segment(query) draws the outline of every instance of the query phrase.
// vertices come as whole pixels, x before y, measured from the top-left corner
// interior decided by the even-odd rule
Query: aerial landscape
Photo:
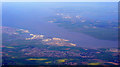
[[[35,3],[37,2],[31,3],[23,3],[25,2],[20,3],[16,2],[14,3],[10,2],[12,3],[3,3],[2,8],[2,27],[0,27],[1,30],[2,28],[2,47],[1,45],[2,51],[0,55],[2,58],[2,65],[119,65],[118,50],[118,29],[120,28],[118,25],[118,7],[118,3],[111,3],[113,2],[107,3],[91,3],[82,2],[78,3],[51,3]]]

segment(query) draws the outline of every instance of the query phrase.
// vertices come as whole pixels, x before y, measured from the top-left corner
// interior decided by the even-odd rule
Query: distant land
[[[119,27],[120,28],[119,26],[118,28],[118,21],[117,18],[112,18],[114,20],[107,19],[110,18],[112,17],[111,16],[107,17],[109,16],[105,14],[101,15],[97,14],[98,12],[97,11],[100,11],[99,13],[102,14],[102,13],[106,12],[110,12],[109,13],[114,15],[116,17],[117,15],[118,14],[114,11],[108,11],[101,10],[103,9],[100,7],[98,8],[101,8],[101,9],[98,9],[95,7],[93,11],[88,11],[85,10],[89,10],[89,8],[83,9],[85,8],[80,8],[80,6],[78,7],[73,7],[75,8],[69,7],[58,8],[54,9],[56,13],[56,15],[52,16],[47,20],[49,20],[48,22],[52,23],[56,23],[59,25],[57,26],[64,27],[66,29],[67,29],[72,32],[78,32],[86,34],[94,37],[99,39],[106,40],[118,40],[118,29]],[[94,10],[95,11],[97,12],[95,12],[93,13]],[[91,19],[90,17],[91,15]],[[102,11],[103,11],[105,12],[103,12]]]

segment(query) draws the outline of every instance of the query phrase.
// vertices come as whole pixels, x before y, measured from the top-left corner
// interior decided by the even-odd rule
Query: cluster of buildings
[[[105,51],[112,52],[119,52],[119,49],[113,48],[107,50]]]
[[[3,27],[0,28],[1,30],[2,28],[2,33],[6,33],[10,35],[14,35],[12,34],[18,35],[20,33],[18,32],[23,33],[31,33],[27,30],[21,29],[16,29],[8,27],[3,26]]]
[[[45,39],[41,40],[45,43],[47,44],[45,45],[50,45],[63,46],[76,46],[76,44],[70,43],[65,41],[69,41],[69,40],[58,38],[50,38],[52,39],[48,38],[48,39]]]
[[[0,29],[2,29],[2,33],[6,33],[10,35],[15,34],[13,33],[18,33],[15,31],[17,30],[9,27],[2,26]]]
[[[19,31],[21,31],[23,33],[31,33],[27,30],[21,29],[16,30]]]
[[[73,50],[65,51],[51,50],[43,48],[38,48],[36,47],[34,48],[30,49],[32,48],[23,49],[20,51],[24,52],[25,55],[32,57],[60,57],[58,58],[62,57],[60,58],[65,57],[75,57],[88,58],[93,58],[94,56],[95,55],[87,54],[84,52],[82,52],[78,51],[80,52],[76,52]]]
[[[53,40],[58,41],[69,41],[69,40],[58,38],[51,38],[53,39],[47,38],[49,39],[43,39],[42,41],[46,42],[49,41]]]
[[[58,13],[55,15],[65,15],[62,13]]]
[[[65,19],[71,19],[73,17],[67,16],[62,17]]]
[[[29,35],[33,37],[26,38],[26,40],[32,40],[37,39],[41,39],[43,43],[44,41],[45,45],[50,45],[63,46],[76,46],[76,44],[70,43],[66,41],[70,41],[69,40],[58,38],[44,38],[44,35],[37,35],[31,34]]]
[[[43,39],[44,35],[37,35],[31,34],[29,35],[33,37],[27,38],[26,39],[26,40],[30,40],[37,39]]]

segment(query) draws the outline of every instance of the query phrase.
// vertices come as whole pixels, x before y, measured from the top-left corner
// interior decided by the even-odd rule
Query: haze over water
[[[84,47],[96,48],[97,46],[97,48],[102,47],[117,47],[118,43],[117,41],[104,40],[100,40],[88,35],[81,33],[68,31],[68,30],[58,26],[58,25],[54,23],[50,23],[45,19],[56,14],[54,10],[56,8],[62,7],[79,6],[87,6],[91,5],[92,8],[94,6],[96,8],[100,6],[102,4],[94,3],[95,4],[91,3],[82,4],[78,3],[73,3],[72,5],[68,3],[67,4],[65,3],[58,3],[60,4],[56,3],[3,3],[3,12],[2,10],[3,18],[3,26],[7,26],[11,27],[16,28],[28,29],[31,33],[38,34],[42,34],[48,37],[57,37],[70,40],[73,43],[77,44],[77,46]],[[104,2],[102,6],[104,5],[105,7],[101,9],[109,8],[107,9],[112,10],[117,10],[117,6],[116,8],[112,8],[118,4],[114,5],[115,4],[111,3],[107,6]],[[113,19],[105,18],[111,20]],[[112,5],[111,9],[110,6],[110,5]],[[115,21],[116,17],[115,19],[112,17]],[[94,19],[98,19],[100,18],[96,18]],[[88,17],[90,17],[89,15]],[[104,15],[104,12],[103,13]]]

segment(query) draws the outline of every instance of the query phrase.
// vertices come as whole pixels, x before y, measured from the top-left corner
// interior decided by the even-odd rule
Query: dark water
[[[54,8],[64,7],[68,7],[73,6],[73,7],[80,6],[89,6],[97,8],[97,7],[102,6],[102,9],[106,9],[104,8],[111,10],[117,10],[117,4],[118,3],[106,3],[108,4],[104,3],[103,4],[97,3],[66,3],[68,4],[64,3],[3,3],[3,11],[2,9],[3,13],[2,12],[3,16],[3,26],[8,26],[16,28],[21,28],[30,30],[31,33],[38,34],[42,34],[49,37],[58,37],[70,40],[73,43],[77,44],[77,46],[84,47],[96,48],[101,47],[117,47],[118,44],[117,41],[100,40],[84,34],[83,33],[71,32],[66,29],[62,28],[63,27],[59,27],[54,23],[48,23],[46,20],[46,18],[51,17],[49,16],[55,15]],[[117,18],[115,17],[111,17],[115,20]],[[115,6],[116,8],[114,8]]]

